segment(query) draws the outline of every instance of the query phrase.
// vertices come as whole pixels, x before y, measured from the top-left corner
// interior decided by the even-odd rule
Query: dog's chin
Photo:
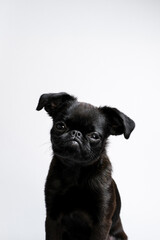
[[[54,154],[58,156],[61,161],[66,165],[73,165],[77,164],[83,166],[91,165],[94,160],[92,159],[91,158],[89,153],[84,152],[82,147],[80,143],[78,141],[74,140],[69,140],[71,141],[66,141],[65,143],[54,149]]]

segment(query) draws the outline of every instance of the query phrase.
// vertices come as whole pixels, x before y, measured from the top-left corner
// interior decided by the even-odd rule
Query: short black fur
[[[111,135],[117,135],[124,134],[125,139],[128,139],[135,126],[134,122],[128,117],[117,109],[108,107],[102,107],[98,108],[86,103],[78,102],[76,98],[66,93],[52,93],[50,94],[43,94],[40,98],[37,108],[38,111],[44,108],[53,119],[53,126],[51,130],[51,141],[54,154],[50,167],[45,186],[46,218],[46,240],[126,240],[127,236],[124,231],[121,223],[120,214],[121,202],[119,193],[116,184],[112,178],[112,167],[106,152],[107,139]]]

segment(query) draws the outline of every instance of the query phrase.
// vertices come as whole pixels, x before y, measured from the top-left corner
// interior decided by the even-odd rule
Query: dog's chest
[[[58,197],[61,199],[64,210],[65,211],[77,210],[78,209],[80,210],[91,211],[96,207],[97,203],[97,197],[94,192],[87,188],[88,187],[83,187],[83,188],[79,186],[72,186],[65,192],[60,196]]]
[[[54,183],[51,188],[47,188],[46,195],[46,206],[49,211],[54,219],[57,219],[60,215],[64,215],[69,214],[76,211],[81,211],[86,213],[90,215],[93,220],[94,218],[96,222],[96,217],[99,213],[102,199],[100,195],[100,193],[98,193],[90,188],[87,184],[83,185],[77,184],[73,182],[70,186],[66,183],[62,184],[58,189],[54,189]]]

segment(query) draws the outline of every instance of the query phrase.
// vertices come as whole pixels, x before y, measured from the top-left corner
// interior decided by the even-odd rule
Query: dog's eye
[[[100,139],[100,135],[96,132],[94,132],[87,135],[93,140],[99,140]]]
[[[91,138],[95,139],[99,139],[99,135],[96,133],[92,133],[91,136]]]
[[[57,122],[55,125],[56,129],[60,131],[64,131],[66,129],[66,125],[62,122]]]

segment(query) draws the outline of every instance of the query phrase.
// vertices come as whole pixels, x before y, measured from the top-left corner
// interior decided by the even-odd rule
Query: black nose
[[[78,138],[82,137],[82,133],[81,132],[76,130],[72,130],[70,133],[72,137],[78,137]]]

